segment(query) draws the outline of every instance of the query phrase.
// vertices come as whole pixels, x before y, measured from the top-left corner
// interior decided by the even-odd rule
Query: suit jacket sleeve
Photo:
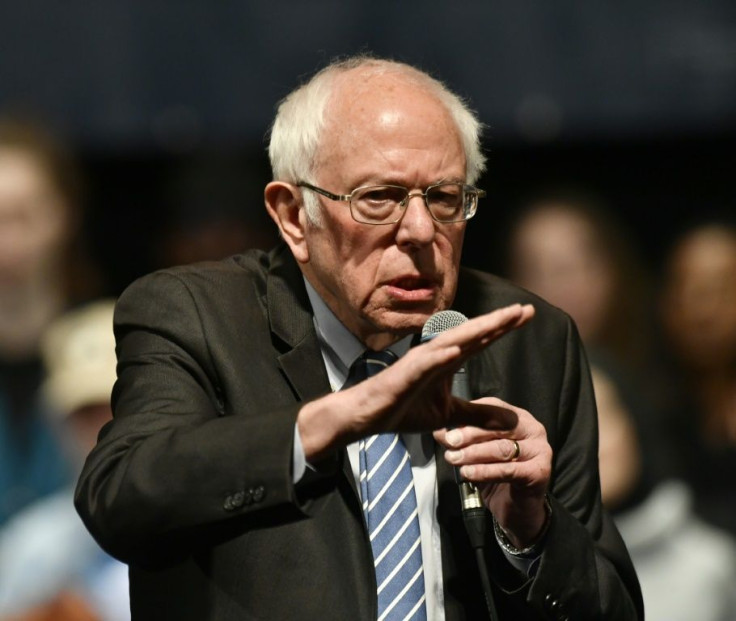
[[[166,271],[142,278],[122,295],[116,308],[115,325],[118,354],[118,379],[113,392],[114,420],[102,430],[98,444],[88,458],[77,487],[76,506],[87,526],[104,548],[124,561],[150,562],[213,525],[248,513],[278,511],[281,519],[296,520],[305,516],[298,504],[291,476],[294,425],[299,405],[281,379],[273,356],[253,353],[273,348],[268,341],[258,342],[256,323],[265,321],[257,311],[234,318],[226,315],[235,311],[215,296],[192,295],[191,278],[183,280],[177,272]],[[244,352],[238,357],[213,356],[213,349]],[[250,373],[258,376],[261,382],[229,381]],[[207,304],[219,305],[219,321],[208,323],[212,311]],[[257,391],[246,387],[260,384],[262,394],[269,392],[269,401],[260,402]],[[232,407],[251,409],[246,416],[230,416]],[[236,312],[243,313],[247,304],[240,304]]]
[[[611,619],[624,620],[643,619],[643,606],[638,582],[627,551],[610,517],[601,505],[598,466],[597,413],[586,359],[574,325],[567,317],[562,322],[556,317],[557,328],[550,329],[543,311],[536,326],[530,326],[526,334],[520,334],[517,343],[512,344],[517,353],[507,352],[510,366],[504,371],[514,377],[525,377],[515,367],[514,357],[521,351],[538,348],[542,359],[536,363],[526,361],[526,386],[518,391],[515,380],[509,378],[510,394],[505,395],[512,403],[521,404],[544,422],[554,454],[550,497],[552,516],[543,554],[534,578],[521,584],[510,579],[512,572],[498,578],[506,595],[522,595],[527,605],[538,612],[541,619]],[[551,333],[565,331],[557,348],[548,348],[543,332]],[[496,549],[494,567],[503,567],[504,563]]]
[[[538,572],[530,590],[530,599],[556,618],[586,616],[590,618],[630,620],[643,618],[643,606],[638,582],[626,548],[608,513],[601,506],[598,468],[598,432],[596,407],[586,359],[573,324],[568,319],[565,359],[558,423],[553,432],[554,472],[551,491],[552,521],[547,541]]]

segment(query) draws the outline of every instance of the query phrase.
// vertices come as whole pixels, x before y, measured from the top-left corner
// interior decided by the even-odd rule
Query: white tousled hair
[[[367,75],[378,75],[392,72],[402,74],[416,85],[425,88],[445,106],[458,129],[466,157],[466,182],[473,185],[485,169],[485,158],[480,147],[482,126],[475,114],[461,98],[442,83],[428,74],[408,64],[367,55],[358,55],[331,63],[317,73],[308,81],[293,91],[280,102],[275,119],[270,131],[269,156],[274,180],[296,183],[300,181],[311,181],[315,171],[317,155],[325,122],[325,114],[334,91],[337,77],[358,68],[369,70]],[[309,219],[316,224],[320,223],[319,201],[312,192],[305,192],[304,203]]]

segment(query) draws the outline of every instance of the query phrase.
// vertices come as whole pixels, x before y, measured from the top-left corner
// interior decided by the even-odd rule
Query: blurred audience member
[[[668,255],[662,281],[662,322],[666,345],[674,367],[666,385],[677,430],[683,471],[696,492],[696,505],[699,512],[710,520],[736,533],[736,376],[736,225],[724,223],[708,223],[691,228],[674,245]]]
[[[121,621],[130,619],[128,591],[127,567],[105,554],[88,533],[73,507],[73,484],[65,489],[37,501],[16,515],[0,531],[0,620],[27,621],[50,619],[57,621]],[[99,428],[112,417],[110,396],[115,377],[115,345],[112,329],[113,301],[103,300],[83,306],[58,318],[45,333],[41,349],[48,374],[42,390],[64,425],[79,469],[95,442]]]
[[[508,277],[569,313],[576,322],[584,343],[601,348],[629,366],[644,369],[649,363],[650,351],[647,345],[651,318],[646,313],[649,291],[645,272],[626,231],[610,212],[596,200],[575,192],[555,192],[529,201],[513,224],[508,239]]]
[[[641,423],[652,419],[642,395],[616,365],[606,358],[593,354],[590,359],[599,417],[601,490],[604,506],[610,510],[629,551],[640,581],[648,621],[727,621],[736,618],[736,539],[697,517],[693,510],[693,494],[688,485],[680,480],[660,478],[648,448],[658,430]]]
[[[249,248],[270,249],[276,241],[276,230],[262,206],[252,202],[252,195],[261,195],[264,179],[251,172],[253,167],[226,153],[204,153],[184,162],[174,170],[166,186],[167,223],[163,232],[159,265],[166,266],[221,259]]]
[[[38,350],[40,336],[50,321],[77,299],[83,299],[86,285],[92,286],[89,264],[78,261],[81,245],[78,240],[80,193],[79,175],[67,153],[49,137],[35,127],[16,122],[0,121],[0,525],[11,515],[36,498],[52,492],[68,481],[67,467],[53,429],[49,427],[37,398],[37,391],[43,372]]]
[[[659,395],[660,357],[655,345],[656,313],[653,309],[655,297],[648,271],[631,240],[631,236],[611,211],[600,202],[581,193],[560,191],[548,193],[528,202],[512,226],[509,238],[508,277],[568,312],[576,322],[586,348],[601,352],[631,372],[648,378],[639,386],[644,398],[657,406],[640,414],[648,418],[640,423],[661,430],[651,438],[648,451],[662,473],[678,474],[680,455],[676,450],[667,413]]]

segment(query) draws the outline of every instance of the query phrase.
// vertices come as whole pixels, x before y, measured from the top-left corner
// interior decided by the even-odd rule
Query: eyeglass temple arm
[[[323,189],[305,182],[298,182],[296,187],[304,187],[311,190],[332,200],[341,201],[345,201],[349,202],[351,198],[352,194],[345,195],[341,195],[335,194]]]

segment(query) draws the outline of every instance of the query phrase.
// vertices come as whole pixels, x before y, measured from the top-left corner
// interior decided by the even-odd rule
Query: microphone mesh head
[[[430,316],[424,325],[422,330],[421,339],[424,341],[432,338],[438,334],[454,327],[458,326],[467,321],[467,317],[457,311],[449,310],[440,311]]]

